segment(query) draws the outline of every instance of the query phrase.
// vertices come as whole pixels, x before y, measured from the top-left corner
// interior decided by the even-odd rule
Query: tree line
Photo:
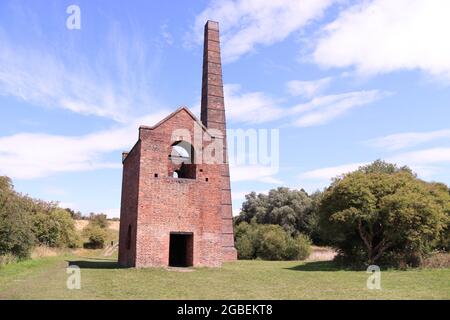
[[[402,267],[420,265],[425,257],[436,251],[448,251],[450,247],[450,190],[444,183],[426,182],[421,180],[407,167],[401,167],[378,160],[369,165],[361,167],[357,170],[334,178],[329,186],[322,191],[318,191],[310,195],[303,190],[292,190],[282,187],[271,190],[266,194],[257,194],[253,192],[247,195],[240,214],[234,218],[236,247],[240,258],[275,258],[260,248],[262,243],[251,242],[255,237],[250,225],[256,228],[261,225],[277,225],[293,239],[308,237],[313,244],[333,246],[338,252],[336,260],[347,265],[364,265],[375,264]],[[268,246],[273,248],[273,240],[269,239],[272,244]]]
[[[83,246],[97,248],[103,247],[106,240],[108,223],[106,215],[102,214],[93,214],[89,215],[90,222],[81,235],[75,230],[75,220],[80,214],[68,209],[61,208],[54,202],[48,202],[32,198],[15,191],[11,179],[5,176],[0,176],[0,264],[4,261],[11,261],[29,258],[34,246],[43,246],[55,248],[75,248]]]

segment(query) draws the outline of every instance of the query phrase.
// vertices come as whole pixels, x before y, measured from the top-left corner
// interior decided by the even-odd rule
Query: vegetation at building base
[[[258,232],[246,230],[259,229],[258,225],[278,225],[293,237],[300,235],[308,236],[314,244],[331,246],[338,250],[337,261],[347,266],[363,266],[374,264],[401,267],[425,265],[424,260],[430,261],[430,254],[449,251],[450,227],[450,190],[446,185],[439,183],[428,183],[421,180],[407,167],[401,167],[378,160],[371,164],[362,167],[355,171],[335,178],[329,187],[322,192],[318,191],[309,196],[304,190],[291,190],[287,188],[271,189],[267,195],[252,193],[247,195],[239,216],[235,218],[236,244],[239,257],[243,259],[260,257],[251,241]],[[282,259],[281,255],[270,258]],[[251,229],[247,224],[254,225]],[[266,240],[260,236],[260,241]]]

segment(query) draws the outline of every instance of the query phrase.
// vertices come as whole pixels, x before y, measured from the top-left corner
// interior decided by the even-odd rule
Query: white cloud
[[[450,171],[448,166],[450,163],[450,148],[430,148],[415,151],[395,154],[385,158],[385,161],[396,164],[399,166],[407,166],[417,173],[419,177],[424,179],[442,181],[443,179],[450,178]],[[351,163],[315,169],[303,172],[298,176],[302,187],[305,187],[309,190],[319,189],[329,185],[331,179],[335,177],[355,170],[362,166],[369,164],[369,162],[360,162],[356,163]]]
[[[69,172],[93,170],[107,168],[120,168],[120,154],[117,155],[117,161],[113,162],[103,161],[102,156],[109,152],[127,150],[136,142],[138,133],[137,128],[139,124],[154,124],[166,113],[162,112],[138,119],[130,125],[80,136],[67,136],[36,133],[22,133],[9,136],[0,137],[0,174],[5,174],[13,178],[24,179],[30,179],[47,176],[59,172]]]
[[[156,56],[151,54],[142,39],[134,35],[126,37],[121,33],[119,28],[112,30],[100,47],[94,58],[88,56],[78,50],[57,50],[51,48],[65,48],[67,43],[54,44],[19,43],[15,40],[10,39],[0,27],[0,95],[12,96],[32,104],[45,107],[62,108],[81,114],[105,117],[122,122],[130,121],[133,117],[141,115],[148,106],[155,106],[156,102],[151,96],[150,77],[155,66]]]
[[[241,86],[236,84],[226,84],[224,87],[224,93],[225,99],[227,120],[230,120],[234,122],[253,123],[260,123],[273,121],[281,118],[284,114],[283,110],[277,106],[277,101],[262,92],[241,92]]]
[[[450,172],[449,168],[450,162],[450,148],[443,147],[441,148],[430,148],[396,154],[386,159],[387,162],[395,163],[400,166],[406,165],[419,175],[420,178],[432,180],[443,181],[446,177],[450,178]],[[449,183],[450,181],[445,181]]]
[[[450,163],[450,148],[431,148],[409,152],[399,154],[389,158],[388,160],[395,163],[410,165],[426,165],[442,163]]]
[[[369,104],[388,95],[388,93],[375,90],[371,90],[367,91],[358,91],[332,95],[320,96],[313,99],[309,102],[300,104],[294,107],[290,111],[291,115],[301,115],[292,123],[297,126],[305,127],[324,124],[354,108]]]
[[[274,176],[278,173],[278,168],[276,167],[260,165],[234,165],[230,164],[230,178],[232,182],[254,181],[272,184],[280,184],[283,182]]]
[[[448,16],[450,9],[450,2],[446,0],[373,0],[360,3],[342,11],[336,20],[324,27],[322,37],[318,39],[317,45],[312,55],[313,60],[320,65],[330,67],[345,67],[354,66],[359,73],[366,75],[370,75],[390,72],[398,70],[411,70],[418,69],[435,76],[444,77],[450,81],[450,43],[447,39],[450,28],[450,20]]]
[[[332,79],[331,77],[327,77],[321,79],[308,81],[294,80],[287,82],[286,86],[289,93],[294,96],[300,96],[310,98],[322,92],[330,83]]]
[[[325,180],[329,182],[331,178],[341,175],[355,170],[362,166],[366,165],[368,163],[352,163],[336,166],[334,166],[317,169],[304,172],[299,176],[301,180]]]
[[[413,132],[399,133],[373,139],[366,142],[373,146],[380,148],[392,150],[397,150],[414,146],[424,143],[429,142],[440,139],[450,139],[450,129],[446,129],[442,130],[439,130],[427,132]]]
[[[193,33],[198,43],[202,43],[203,31],[203,26],[208,19],[219,21],[220,23],[222,46],[222,54],[224,61],[232,61],[238,59],[240,56],[250,52],[258,45],[270,45],[283,40],[292,33],[303,28],[312,22],[322,17],[323,13],[335,0],[279,0],[275,1],[243,0],[230,1],[226,0],[217,0],[210,3],[208,7],[196,17],[194,27]]]

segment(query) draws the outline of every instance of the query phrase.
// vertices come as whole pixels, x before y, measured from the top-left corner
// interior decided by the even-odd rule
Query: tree
[[[257,223],[262,224],[276,224],[281,226],[286,231],[293,236],[302,233],[310,234],[312,214],[311,206],[313,201],[304,190],[290,190],[289,188],[279,187],[279,188],[270,190],[267,195],[261,193],[257,195],[254,191],[246,196],[246,201],[243,203],[240,215],[236,218],[235,223],[238,224],[244,221],[248,223],[255,217]]]
[[[105,214],[95,214],[91,213],[90,216],[91,223],[100,227],[101,228],[105,229],[108,228],[109,223],[107,219],[107,215]]]
[[[388,263],[396,263],[416,265],[438,239],[448,223],[448,215],[450,211],[450,195],[442,187],[419,180],[408,167],[400,168],[382,161],[377,161],[370,165],[362,167],[354,172],[335,178],[330,187],[324,192],[319,209],[319,226],[345,259],[372,264],[384,259]]]
[[[24,204],[18,195],[14,192],[12,182],[8,177],[0,176],[0,255],[11,254],[19,258],[25,258],[29,256],[32,247],[35,239],[31,228],[31,220]]]
[[[65,210],[69,213],[72,218],[72,219],[77,220],[81,220],[83,218],[81,212],[79,211],[75,211],[69,208],[65,208]]]

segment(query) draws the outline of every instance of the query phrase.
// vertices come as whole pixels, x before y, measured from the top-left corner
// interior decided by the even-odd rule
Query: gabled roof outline
[[[186,106],[182,106],[177,109],[164,118],[154,125],[152,126],[140,125],[139,128],[140,129],[154,130],[155,129],[164,123],[168,121],[177,114],[182,111],[186,111],[195,122],[200,125],[201,128],[205,131],[212,137],[208,130],[208,129]]]

